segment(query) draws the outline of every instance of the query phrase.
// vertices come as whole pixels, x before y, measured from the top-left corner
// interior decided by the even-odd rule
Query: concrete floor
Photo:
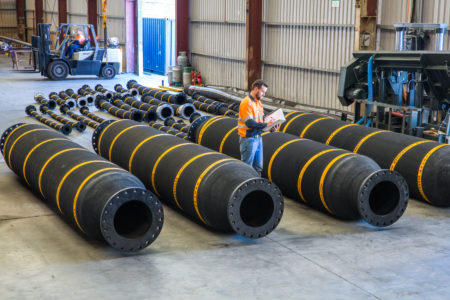
[[[122,255],[104,244],[86,239],[65,222],[36,195],[30,191],[6,165],[0,158],[0,299],[133,299],[137,298],[158,299],[450,299],[450,210],[437,208],[418,201],[411,201],[405,215],[391,227],[379,230],[360,222],[343,222],[313,210],[289,199],[285,201],[285,214],[278,228],[267,237],[254,241],[234,235],[218,234],[189,220],[165,205],[165,223],[158,239],[146,249],[134,255]],[[32,122],[24,113],[25,105],[33,103],[33,95],[38,91],[44,93],[100,83],[111,90],[116,83],[125,84],[133,75],[121,75],[111,81],[99,80],[95,77],[78,77],[59,82],[48,81],[36,73],[11,72],[9,58],[0,56],[0,133],[17,122]],[[82,134],[73,132],[71,138],[90,149],[91,129]],[[152,76],[145,78],[138,78],[140,82],[156,85],[162,81],[160,76]]]

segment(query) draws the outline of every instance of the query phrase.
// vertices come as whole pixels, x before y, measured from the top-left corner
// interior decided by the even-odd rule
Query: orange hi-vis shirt
[[[248,120],[252,120],[257,123],[263,123],[264,113],[263,107],[260,100],[252,99],[249,95],[241,101],[239,108],[238,131],[238,135],[242,137],[249,137],[253,136],[252,131],[258,131],[258,135],[261,131],[253,128],[249,128],[246,124],[246,121],[248,125]]]

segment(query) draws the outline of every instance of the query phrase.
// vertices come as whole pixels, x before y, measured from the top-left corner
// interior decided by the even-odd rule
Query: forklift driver
[[[81,30],[83,29],[79,29],[78,28],[76,37],[71,41],[66,51],[66,56],[69,58],[71,58],[75,50],[80,48],[84,46],[86,39],[83,31]]]

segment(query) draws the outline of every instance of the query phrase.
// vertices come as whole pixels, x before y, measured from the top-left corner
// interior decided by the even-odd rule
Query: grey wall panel
[[[318,69],[339,71],[340,67],[348,61],[351,55],[352,46],[354,42],[354,29],[350,27],[314,26],[265,26],[264,34],[263,53],[263,61],[278,64]]]
[[[341,0],[338,8],[332,6],[332,1],[328,0],[317,0],[313,1],[309,0],[263,0],[263,21],[268,22],[292,24],[332,24],[339,25],[354,24],[355,12],[355,0]]]
[[[0,0],[0,35],[14,38],[18,38],[17,23],[17,16],[15,8],[16,8],[15,1],[13,0]]]
[[[235,61],[221,58],[198,55],[193,54],[192,57],[191,63],[194,69],[201,71],[203,81],[208,85],[212,85],[232,87],[244,89],[244,79],[245,63],[240,61]]]
[[[47,0],[43,2],[44,16],[44,22],[56,25],[58,25],[58,0]]]
[[[245,12],[246,4],[246,0],[190,0],[190,20],[202,20],[226,22],[245,22],[246,10]]]
[[[343,107],[337,99],[337,94],[339,74],[310,70],[301,69],[295,68],[264,65],[263,70],[263,76],[265,81],[270,85],[266,96],[298,103],[302,105],[323,108],[338,111],[349,111],[352,107]]]
[[[191,52],[197,52],[206,55],[215,56],[238,59],[245,59],[245,25],[237,24],[226,24],[210,23],[196,22],[191,24],[190,31],[190,48]]]

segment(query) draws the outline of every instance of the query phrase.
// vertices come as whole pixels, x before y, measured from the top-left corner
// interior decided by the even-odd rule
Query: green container
[[[191,67],[184,67],[183,69],[183,73],[191,73],[191,69],[192,71]]]

